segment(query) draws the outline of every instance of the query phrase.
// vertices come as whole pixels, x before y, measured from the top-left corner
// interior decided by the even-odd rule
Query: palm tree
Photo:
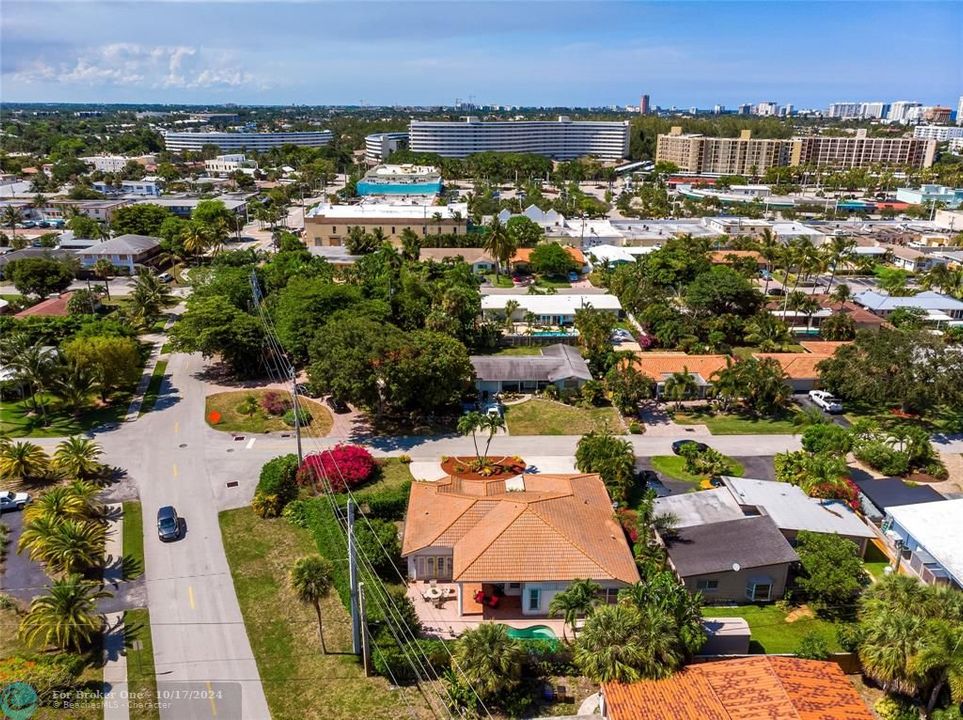
[[[8,206],[3,211],[2,215],[3,223],[11,228],[12,234],[12,240],[16,240],[16,226],[23,222],[23,213],[19,208],[12,206]]]
[[[77,574],[53,582],[48,595],[35,598],[32,602],[29,610],[20,623],[20,635],[25,642],[40,647],[54,646],[62,650],[81,650],[89,645],[101,632],[104,625],[104,618],[96,612],[96,600],[110,596],[110,592],[96,591],[96,583],[84,580]]]
[[[930,691],[926,703],[926,716],[929,717],[936,705],[944,688],[948,685],[953,703],[963,703],[963,623],[944,620],[935,620],[928,623],[919,651],[910,659],[909,666],[913,673],[925,678]]]
[[[319,555],[301,557],[295,564],[290,573],[290,584],[299,601],[313,605],[317,615],[319,634],[322,652],[327,654],[324,638],[321,608],[321,601],[329,594],[333,581],[333,566],[327,559]]]
[[[101,447],[91,439],[74,436],[58,444],[53,457],[53,466],[69,477],[84,479],[91,477],[99,473],[103,466],[97,461],[102,453]]]
[[[106,537],[106,527],[102,522],[73,519],[68,518],[60,521],[46,539],[35,547],[31,557],[48,565],[56,573],[82,573],[100,565],[103,559],[103,550]]]
[[[108,300],[110,299],[109,286],[109,280],[111,276],[115,274],[115,268],[108,258],[101,257],[95,262],[92,268],[94,275],[100,279],[104,280],[104,286]]]
[[[181,240],[186,252],[196,257],[204,253],[210,245],[210,236],[207,228],[197,223],[192,223],[181,233]]]
[[[19,441],[0,446],[0,479],[17,482],[22,482],[45,475],[49,467],[49,458],[40,446],[26,441]]]
[[[602,590],[599,585],[588,579],[576,579],[563,591],[555,595],[549,605],[549,616],[563,615],[564,624],[571,627],[574,641],[577,637],[576,619],[580,616],[588,616],[599,602],[598,593]]]
[[[170,288],[157,277],[147,269],[140,269],[138,273],[130,296],[133,309],[133,316],[136,321],[143,326],[149,325],[157,319],[161,310],[173,302]]]
[[[501,429],[505,429],[505,421],[503,416],[499,413],[485,413],[482,417],[479,429],[488,432],[484,453],[480,459],[483,466],[487,464],[487,460],[491,442],[495,434]]]
[[[457,429],[460,434],[464,436],[471,434],[475,450],[477,464],[480,469],[482,466],[481,454],[479,450],[476,433],[481,428],[482,418],[482,413],[475,411],[470,411],[459,418],[457,425]]]
[[[912,657],[918,654],[926,620],[917,613],[893,610],[884,614],[872,617],[862,623],[864,634],[858,653],[865,674],[881,683],[885,689],[915,694],[921,679],[918,675],[907,671]]]
[[[750,344],[758,346],[762,352],[770,352],[781,351],[792,342],[792,336],[785,322],[767,312],[762,312],[750,320],[745,327],[745,341]]]
[[[767,262],[767,272],[765,280],[765,285],[764,294],[768,295],[770,281],[773,273],[775,262],[779,259],[782,254],[783,246],[773,234],[769,228],[763,230],[759,243],[759,252]]]
[[[663,395],[668,399],[675,402],[677,409],[681,409],[683,401],[695,395],[698,391],[698,383],[689,371],[685,365],[682,370],[672,373],[665,381],[663,387]]]
[[[89,402],[90,396],[94,393],[97,383],[95,375],[86,367],[77,363],[67,363],[54,379],[51,390],[66,406],[72,409],[74,416],[79,415]]]
[[[583,673],[595,682],[634,682],[642,678],[639,668],[646,662],[645,651],[640,641],[641,616],[639,610],[633,606],[619,604],[600,607],[590,616],[577,642],[574,657],[576,663]]]
[[[488,233],[483,244],[483,248],[490,253],[495,261],[496,282],[499,275],[499,267],[503,264],[507,265],[517,248],[515,243],[505,227],[495,215],[487,226]]]
[[[453,655],[455,664],[465,682],[472,686],[484,701],[516,688],[520,681],[526,653],[520,642],[508,635],[508,626],[498,623],[484,622],[477,627],[462,634],[457,641]]]
[[[520,303],[512,298],[506,301],[504,310],[505,314],[505,330],[511,332],[514,327],[514,322],[513,318],[514,314],[520,307]]]
[[[828,258],[832,269],[827,289],[831,293],[835,276],[840,262],[846,263],[853,257],[856,244],[854,239],[844,236],[833,236],[827,248]]]
[[[34,501],[25,508],[23,520],[25,524],[30,524],[42,518],[48,518],[58,521],[68,518],[87,519],[85,498],[77,494],[68,485],[60,485],[44,492]]]
[[[17,335],[13,339],[10,344],[4,351],[9,366],[16,374],[17,379],[25,383],[29,391],[34,412],[40,412],[46,425],[46,403],[40,395],[47,385],[53,374],[58,362],[58,355],[56,351],[39,341],[27,345],[25,336]]]
[[[851,299],[852,293],[850,286],[845,283],[839,283],[836,287],[830,294],[830,300],[839,304],[839,308],[841,309],[845,303]]]

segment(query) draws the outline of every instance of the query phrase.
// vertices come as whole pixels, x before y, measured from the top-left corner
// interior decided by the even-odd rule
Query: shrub
[[[282,515],[289,523],[305,530],[308,526],[308,500],[297,499],[287,504],[282,511]]]
[[[363,501],[366,507],[366,515],[384,520],[402,520],[406,512],[410,487],[410,480],[393,489],[389,489],[364,494]]]
[[[862,510],[859,498],[859,489],[850,477],[846,476],[835,481],[810,484],[806,489],[807,495],[814,498],[839,500],[846,503],[854,512]]]
[[[382,645],[378,652],[374,653],[373,662],[375,671],[380,675],[404,684],[411,684],[417,680],[410,661],[407,656],[414,652],[419,655],[423,653],[434,673],[440,676],[450,667],[450,656],[444,645],[444,641],[427,639],[416,639],[413,644],[417,647],[409,647],[413,643],[407,643],[404,653],[398,646],[396,642]]]
[[[839,645],[847,652],[853,653],[857,651],[862,641],[863,631],[859,623],[841,623],[836,625],[836,635]]]
[[[286,411],[283,416],[283,422],[288,425],[293,427],[296,423],[302,427],[309,425],[313,420],[312,416],[308,410],[300,406],[297,411],[292,408]]]
[[[859,444],[855,449],[854,453],[857,459],[874,469],[886,475],[905,475],[909,469],[909,453],[898,451],[882,440],[871,440]]]
[[[360,554],[368,560],[376,573],[388,579],[394,579],[397,575],[396,568],[400,567],[401,561],[401,550],[398,535],[398,530],[394,523],[376,518],[367,518],[355,524],[355,536]]]
[[[412,461],[411,455],[403,454],[398,457],[398,461],[403,464],[410,464]]]
[[[826,660],[830,655],[829,647],[825,639],[819,634],[814,631],[805,635],[800,642],[795,654],[799,658],[811,660]]]
[[[579,674],[573,660],[572,646],[552,640],[527,640],[524,646],[527,653],[526,664],[528,666],[530,675],[536,677],[567,676],[574,676]]]
[[[629,424],[629,432],[632,434],[644,434],[645,430],[644,425],[637,421],[632,420]]]
[[[811,453],[831,452],[838,454],[847,454],[852,448],[852,436],[849,431],[833,423],[826,423],[810,426],[803,432],[801,440],[803,449]]]
[[[299,484],[306,485],[323,484],[322,479],[326,479],[334,492],[342,492],[349,487],[353,488],[369,479],[376,468],[376,462],[370,453],[364,448],[358,445],[340,444],[329,450],[307,456],[298,471],[297,477]]]
[[[283,415],[291,406],[291,400],[277,391],[268,391],[263,393],[260,399],[261,408],[270,415],[275,416]]]
[[[559,397],[559,387],[553,384],[550,384],[545,387],[542,392],[543,396],[548,399],[557,400]]]
[[[15,681],[24,682],[32,686],[38,696],[41,705],[50,705],[54,694],[70,690],[82,670],[82,663],[75,662],[70,655],[43,656],[33,659],[15,656],[0,660],[0,685],[4,686]]]
[[[268,517],[279,517],[287,504],[296,499],[298,494],[298,488],[296,478],[298,468],[297,457],[292,454],[275,458],[267,462],[262,468],[252,504],[253,509],[257,515],[263,518]]]
[[[907,700],[891,695],[887,695],[879,700],[874,704],[873,708],[881,720],[919,720],[920,715],[918,710]]]
[[[921,472],[929,475],[938,480],[946,480],[949,476],[948,470],[940,458],[934,458],[919,468]]]
[[[259,406],[258,400],[256,396],[252,394],[245,397],[236,407],[237,412],[243,415],[251,417],[258,412]]]

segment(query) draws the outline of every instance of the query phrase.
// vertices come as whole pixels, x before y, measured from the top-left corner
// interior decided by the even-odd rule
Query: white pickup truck
[[[0,512],[10,510],[23,510],[26,505],[30,502],[31,498],[29,494],[24,492],[16,493],[9,491],[0,491]]]

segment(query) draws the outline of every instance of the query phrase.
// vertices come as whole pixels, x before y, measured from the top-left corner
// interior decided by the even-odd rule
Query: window
[[[697,591],[704,592],[713,592],[718,589],[718,580],[697,580],[696,587]]]
[[[332,226],[331,229],[331,233],[333,234],[337,233],[337,228],[336,226]]]
[[[771,599],[772,587],[771,583],[763,582],[750,582],[746,588],[746,597],[750,600],[756,602],[768,601]]]
[[[508,585],[509,589],[520,589],[521,585],[521,583],[509,583]]]
[[[396,234],[396,230],[395,226],[392,226],[391,229],[391,234],[394,235]]]
[[[541,592],[539,588],[530,588],[528,596],[528,610],[540,610],[540,592]]]

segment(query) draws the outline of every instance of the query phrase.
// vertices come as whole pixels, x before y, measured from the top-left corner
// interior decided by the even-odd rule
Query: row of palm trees
[[[56,576],[86,573],[102,565],[107,529],[104,506],[96,499],[101,489],[92,483],[79,479],[55,487],[43,493],[25,509],[23,530],[18,545],[18,552],[26,552],[32,560],[44,564],[49,574]]]
[[[99,460],[102,454],[102,450],[99,444],[87,438],[75,436],[66,439],[57,445],[51,457],[40,446],[28,441],[12,441],[5,437],[0,437],[0,480],[13,483],[22,483],[52,478],[67,478],[74,479],[87,483],[101,476],[106,468]]]

